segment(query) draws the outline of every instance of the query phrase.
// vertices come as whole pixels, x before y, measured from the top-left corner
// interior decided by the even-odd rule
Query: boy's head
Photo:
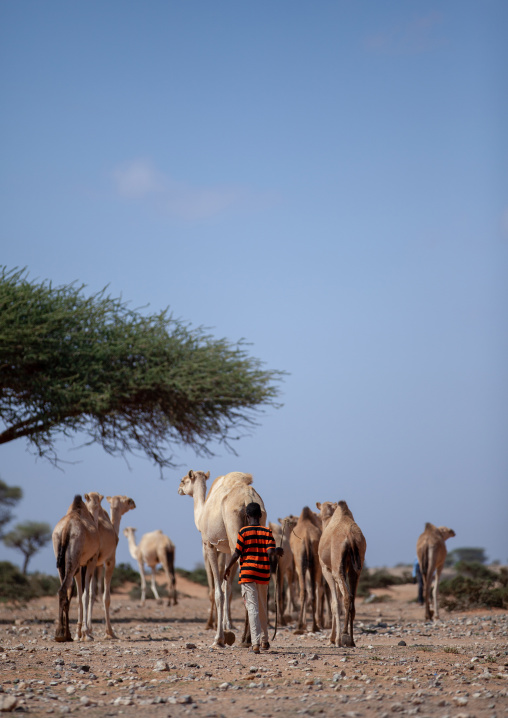
[[[246,507],[245,512],[246,510],[246,515],[248,519],[253,519],[258,521],[261,519],[262,513],[260,505],[256,502],[250,502]]]

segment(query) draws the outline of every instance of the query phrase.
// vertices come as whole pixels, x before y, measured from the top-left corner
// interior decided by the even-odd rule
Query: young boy
[[[246,506],[247,525],[240,529],[235,550],[224,572],[224,580],[228,578],[231,568],[239,558],[241,567],[239,581],[244,602],[248,612],[253,652],[260,654],[260,645],[263,650],[268,650],[270,646],[268,639],[267,595],[270,576],[269,555],[283,556],[283,549],[275,546],[275,542],[271,529],[267,527],[259,526],[262,514],[260,505],[254,501]]]

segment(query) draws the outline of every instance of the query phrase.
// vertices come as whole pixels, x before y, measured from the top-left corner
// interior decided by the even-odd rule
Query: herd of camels
[[[284,548],[284,556],[279,559],[276,602],[279,608],[284,604],[283,586],[287,584],[287,604],[297,607],[296,583],[299,589],[299,615],[295,633],[306,632],[306,609],[310,609],[313,633],[322,625],[326,595],[331,615],[330,644],[354,648],[355,596],[366,553],[366,540],[345,501],[316,503],[317,513],[305,506],[299,517],[291,515],[270,525],[277,544]],[[101,505],[103,496],[95,491],[82,496],[77,495],[65,515],[53,529],[53,543],[61,584],[58,594],[59,606],[55,641],[72,641],[69,620],[69,608],[74,580],[78,597],[78,618],[75,640],[93,640],[92,617],[94,586],[99,568],[103,567],[103,599],[106,638],[116,638],[110,620],[110,589],[122,515],[136,507],[134,500],[126,496],[105,497],[110,506],[109,515]],[[214,646],[224,646],[231,634],[231,587],[235,572],[231,572],[227,581],[222,581],[226,556],[234,550],[239,529],[245,525],[245,505],[256,501],[262,508],[261,524],[266,525],[266,511],[262,499],[252,485],[252,475],[234,471],[214,479],[207,493],[208,473],[190,470],[180,483],[177,493],[193,497],[195,524],[202,537],[203,555],[209,584],[210,610],[207,627],[213,627],[216,619]],[[124,528],[131,555],[138,563],[141,577],[142,603],[146,600],[145,564],[152,569],[151,584],[155,598],[159,598],[155,581],[156,567],[161,564],[168,580],[169,602],[177,603],[174,564],[175,545],[160,530],[145,534],[136,546],[134,528]],[[455,535],[454,530],[427,523],[417,542],[417,555],[423,579],[426,620],[438,619],[438,584],[447,553],[445,541]],[[284,610],[279,619],[285,625]]]

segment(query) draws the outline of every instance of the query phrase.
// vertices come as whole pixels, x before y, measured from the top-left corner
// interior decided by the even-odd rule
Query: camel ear
[[[90,499],[89,494],[87,493],[83,495],[85,496],[84,497],[85,501],[89,501]]]
[[[188,475],[190,479],[193,479],[194,478],[194,474],[193,470],[189,470]]]
[[[210,475],[210,471],[208,471],[205,475],[207,481],[209,479]]]
[[[316,506],[319,511],[321,510],[321,504],[320,502],[316,502]]]
[[[103,500],[104,496],[99,494],[99,503]]]

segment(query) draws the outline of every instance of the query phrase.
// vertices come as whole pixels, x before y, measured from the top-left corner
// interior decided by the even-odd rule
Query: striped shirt
[[[270,570],[269,557],[267,551],[271,548],[275,549],[275,541],[270,527],[259,526],[246,526],[240,529],[237,539],[236,550],[240,555],[240,572],[239,583],[253,582],[258,583],[265,584],[269,583],[270,575]]]

